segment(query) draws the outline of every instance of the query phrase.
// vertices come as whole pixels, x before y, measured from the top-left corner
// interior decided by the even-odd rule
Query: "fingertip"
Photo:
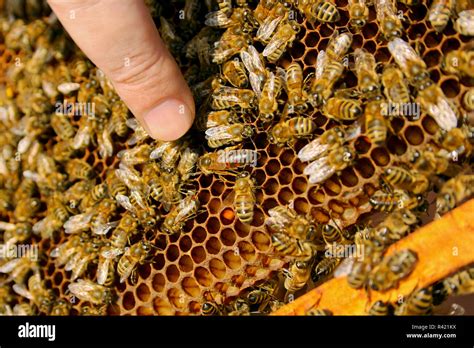
[[[179,99],[169,98],[164,100],[145,114],[143,118],[144,126],[150,136],[155,139],[165,141],[172,141],[180,138],[189,130],[193,123],[194,119],[194,111]]]

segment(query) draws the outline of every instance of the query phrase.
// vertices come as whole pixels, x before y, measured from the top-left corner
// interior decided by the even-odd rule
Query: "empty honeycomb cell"
[[[207,231],[208,232],[212,234],[215,234],[219,232],[220,230],[220,223],[218,218],[216,217],[210,217],[206,223]]]
[[[436,133],[437,132],[439,128],[436,122],[433,118],[429,116],[426,116],[422,118],[422,123],[421,121],[424,130],[428,133],[432,135]]]
[[[350,167],[343,170],[340,176],[340,179],[342,184],[347,187],[352,187],[356,186],[359,182],[359,180],[352,167]]]
[[[324,182],[323,186],[326,193],[331,196],[338,196],[342,189],[339,183],[337,182],[337,178],[333,177]]]
[[[122,304],[125,309],[128,310],[132,310],[135,306],[135,298],[132,292],[128,291],[123,296]]]
[[[171,305],[167,300],[160,298],[155,298],[153,302],[153,307],[155,311],[158,315],[173,315],[176,313],[175,312]]]
[[[222,211],[220,214],[220,221],[221,221],[223,225],[227,225],[231,224],[234,220],[235,219],[235,215],[234,211],[230,208],[227,208],[223,210]]]
[[[185,253],[186,252],[191,249],[192,245],[192,241],[190,237],[187,235],[185,235],[181,237],[179,241],[179,247],[180,251]]]
[[[308,198],[311,204],[316,205],[323,203],[325,200],[325,195],[323,190],[318,188],[319,187],[312,187],[308,193]]]
[[[305,198],[299,197],[294,200],[294,209],[295,209],[297,213],[301,214],[306,215],[309,213],[310,209],[310,207],[308,203]]]
[[[200,287],[196,280],[191,277],[185,277],[182,282],[182,287],[185,293],[192,297],[198,297],[200,294]]]
[[[220,196],[224,191],[226,187],[226,186],[223,182],[219,181],[214,181],[211,187],[211,192],[213,196]]]
[[[322,127],[327,123],[328,119],[320,113],[318,113],[314,119],[313,119],[315,123],[318,127]]]
[[[366,153],[370,150],[371,146],[371,144],[369,140],[365,137],[361,136],[362,137],[358,137],[354,143],[354,147],[358,154],[364,154]]]
[[[176,260],[179,256],[180,253],[177,245],[170,245],[167,250],[166,253],[166,257],[168,261],[172,262]]]
[[[257,162],[257,166],[261,167],[265,165],[267,161],[268,157],[266,153],[263,151],[258,151]]]
[[[271,242],[269,237],[266,233],[258,231],[254,231],[252,234],[251,239],[254,246],[260,251],[264,252],[268,250],[271,246]]]
[[[279,159],[282,165],[286,166],[291,165],[292,162],[295,156],[294,152],[290,149],[286,149],[286,150],[282,152]]]
[[[302,43],[298,41],[294,42],[290,52],[291,52],[292,57],[296,59],[301,57],[304,55],[305,51],[305,45]]]
[[[314,219],[318,222],[321,223],[327,223],[330,219],[330,217],[328,213],[323,209],[318,207],[319,208],[314,208],[311,210],[311,214],[313,218]]]
[[[216,214],[219,210],[221,207],[221,202],[220,198],[212,198],[207,205],[211,214]],[[201,214],[203,215],[201,218],[197,217],[196,221],[200,223],[202,223],[206,221],[206,214]]]
[[[246,241],[242,241],[238,243],[238,248],[240,256],[247,262],[251,262],[255,261],[256,257],[256,251],[254,246],[250,243]]]
[[[198,193],[198,199],[202,206],[209,202],[211,196],[209,191],[207,190],[203,190]]]
[[[416,126],[412,125],[414,126],[409,126],[405,131],[405,137],[408,142],[412,145],[417,145],[421,144],[424,140],[424,136],[422,131],[420,127]]]
[[[262,170],[258,170],[258,169],[254,171],[253,174],[252,174],[256,181],[258,185],[262,185],[266,180],[266,175],[264,171]]]
[[[366,158],[362,158],[357,161],[357,162],[355,166],[356,171],[364,178],[369,178],[373,176],[375,169],[370,159]]]
[[[236,220],[234,225],[236,232],[239,237],[244,238],[249,234],[250,230],[250,226],[247,224],[242,223],[240,220]]]
[[[138,268],[138,272],[139,276],[143,279],[147,279],[150,276],[151,272],[151,265],[148,263],[144,263],[146,264],[139,265]]]
[[[201,175],[199,178],[199,186],[203,189],[210,187],[213,181],[213,176],[208,175],[210,176]]]
[[[441,84],[441,88],[446,96],[449,98],[455,98],[460,92],[460,85],[457,79],[452,78],[444,80]]]
[[[178,265],[180,270],[183,272],[188,273],[186,272],[191,272],[194,266],[192,258],[188,255],[182,255],[179,260]]]
[[[213,281],[211,273],[206,268],[202,267],[197,267],[196,269],[195,267],[194,277],[198,283],[202,286],[207,287],[211,286],[211,285]]]
[[[223,260],[227,267],[233,270],[236,270],[240,268],[241,264],[241,259],[239,255],[239,251],[240,250],[236,249],[235,250],[231,250],[224,252],[223,256]]]
[[[284,187],[285,188],[281,188],[278,194],[278,200],[282,205],[286,205],[291,201],[293,200],[294,195],[292,191],[288,188]]]
[[[215,254],[214,255],[219,253],[221,248],[221,244],[218,238],[214,237],[211,237],[206,243],[206,251],[211,254]]]
[[[267,152],[269,155],[270,156],[278,159],[283,149],[282,147],[272,144],[270,145],[269,146]],[[268,162],[264,165],[268,165],[269,162]],[[276,159],[272,160],[275,161],[275,160]],[[277,159],[276,161],[278,161]]]
[[[257,207],[255,207],[254,210],[254,215],[251,225],[257,227],[262,226],[265,220],[265,217],[263,212]]]
[[[55,274],[53,280],[54,278],[54,283],[57,287],[58,286],[62,283],[63,279],[63,277],[62,273],[59,273],[59,272]]]
[[[158,249],[163,250],[167,247],[168,243],[167,237],[165,234],[161,234],[157,236],[155,240],[155,245],[156,245]]]
[[[191,256],[195,264],[199,264],[203,262],[206,258],[207,254],[205,249],[201,246],[195,246],[191,251]]]
[[[307,48],[310,48],[315,47],[318,42],[320,38],[317,32],[313,31],[309,33],[308,33],[305,38],[304,41],[306,45]]]
[[[142,316],[152,316],[154,314],[153,309],[152,307],[139,306],[137,309],[137,315]]]
[[[226,246],[233,246],[236,240],[236,233],[232,230],[228,228],[225,229],[221,231],[220,238],[221,242]]]
[[[353,34],[353,39],[352,48],[354,49],[362,47],[363,42],[364,40],[362,35],[358,34],[354,35]]]
[[[407,146],[405,142],[399,138],[395,136],[391,136],[388,140],[387,143],[387,147],[391,153],[398,155],[402,155],[406,152]]]
[[[441,53],[438,51],[440,50],[434,49],[436,50],[431,50],[425,53],[423,58],[428,67],[431,67],[438,66],[441,60]]]
[[[378,62],[386,63],[387,62],[390,60],[391,56],[390,52],[389,52],[387,47],[379,47],[376,52],[374,56]]]
[[[306,164],[302,162],[297,158],[296,158],[294,163],[293,170],[296,174],[303,174],[304,169],[306,166]]]
[[[281,186],[282,185],[286,185],[290,183],[292,181],[293,177],[293,173],[291,169],[289,168],[283,168],[278,175],[278,180]]]
[[[267,164],[265,168],[265,172],[266,172],[268,176],[272,176],[276,174],[280,171],[280,166],[281,168],[279,161],[275,159],[271,159]]]
[[[202,227],[198,226],[200,227],[196,227],[192,232],[192,238],[194,242],[199,244],[200,243],[204,242],[207,236],[207,234],[206,230]]]
[[[314,66],[316,63],[317,59],[318,51],[314,50],[311,50],[307,52],[304,58],[304,61],[305,65],[310,66]]]
[[[292,181],[291,185],[293,190],[296,194],[303,194],[307,189],[308,183],[305,177],[297,177]]]
[[[370,23],[367,23],[362,32],[362,34],[366,40],[373,38],[377,35],[378,31],[378,27],[376,23],[374,22]],[[373,51],[369,51],[372,53],[373,53]],[[370,41],[368,42],[372,42],[374,41]]]
[[[159,253],[160,254],[155,255],[153,264],[152,265],[155,270],[161,270],[164,266],[166,262],[165,257],[163,254]]]
[[[186,306],[186,296],[184,292],[177,288],[172,288],[167,292],[167,296],[172,305],[176,308],[180,310],[183,310]]]
[[[420,39],[425,33],[427,29],[424,23],[413,23],[407,31],[409,39],[414,40],[420,40]],[[432,47],[435,45],[433,43],[433,46],[429,46]]]
[[[444,55],[446,55],[448,52],[459,49],[460,45],[459,41],[457,39],[453,38],[452,39],[448,39],[444,41],[441,47],[441,49]]]
[[[167,280],[173,283],[177,282],[179,278],[180,273],[179,270],[176,265],[172,264],[166,268],[166,276]]]
[[[399,117],[395,117],[390,120],[390,125],[394,133],[397,134],[402,130],[405,124],[405,122],[404,118]]]
[[[319,29],[318,32],[320,35],[322,37],[327,38],[322,40],[321,40],[318,46],[318,49],[321,49],[321,46],[323,44],[327,45],[327,44],[329,40],[328,38],[332,36],[334,31],[330,26],[325,24],[321,24]],[[325,45],[322,49],[325,49],[326,47]]]
[[[137,286],[136,291],[136,295],[139,300],[143,302],[148,302],[149,299],[151,294],[149,287],[145,283],[141,283],[141,284]]]
[[[375,164],[379,166],[385,166],[389,163],[390,159],[390,156],[385,148],[380,148],[380,147],[372,150],[370,155]]]
[[[272,195],[276,193],[278,189],[278,184],[277,179],[273,178],[269,178],[265,183],[263,186],[263,190],[264,190],[266,195]]]
[[[431,31],[427,33],[424,40],[425,45],[429,48],[435,47],[439,46],[443,38],[443,36],[438,34],[436,31]]]
[[[209,267],[210,271],[215,278],[218,279],[223,279],[226,274],[226,266],[222,260],[216,258],[212,258],[209,263]]]
[[[370,40],[365,42],[364,43],[363,48],[369,52],[370,53],[374,54],[376,50],[377,46],[374,40]]]

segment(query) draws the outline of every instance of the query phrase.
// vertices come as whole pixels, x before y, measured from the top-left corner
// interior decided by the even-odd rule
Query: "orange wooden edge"
[[[328,309],[335,315],[366,315],[367,311],[371,304],[378,300],[395,302],[400,296],[407,297],[413,290],[426,287],[448,276],[464,266],[474,263],[474,198],[438,219],[423,227],[389,247],[386,256],[398,250],[408,248],[416,252],[419,260],[413,272],[405,279],[400,282],[398,288],[381,293],[373,291],[357,290],[350,287],[347,283],[346,277],[332,279],[276,311],[271,315],[303,315],[310,309],[315,308]]]

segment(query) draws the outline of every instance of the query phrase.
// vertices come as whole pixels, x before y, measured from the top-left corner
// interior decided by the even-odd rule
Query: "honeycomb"
[[[109,315],[175,315],[198,314],[209,293],[220,293],[224,302],[228,302],[254,286],[273,278],[290,261],[274,251],[265,222],[268,217],[268,210],[277,206],[292,204],[298,214],[310,216],[321,225],[335,219],[341,228],[347,228],[370,217],[372,208],[368,201],[371,194],[379,188],[380,175],[384,169],[399,163],[407,162],[407,148],[422,148],[432,140],[438,129],[436,121],[425,113],[417,120],[406,118],[395,118],[390,122],[396,134],[391,134],[383,146],[374,146],[363,133],[351,142],[358,154],[354,164],[320,184],[314,186],[302,172],[306,166],[295,155],[309,140],[298,140],[294,147],[282,147],[269,143],[267,138],[268,128],[261,128],[257,121],[250,121],[256,131],[255,136],[244,147],[258,151],[257,166],[249,168],[258,185],[254,218],[250,226],[239,221],[227,199],[233,191],[233,184],[215,175],[198,174],[195,179],[201,210],[195,218],[186,222],[183,233],[175,235],[152,233],[149,240],[159,248],[151,262],[138,265],[138,281],[134,284],[128,278],[123,284],[116,281],[113,285],[118,299],[106,309]],[[431,79],[442,88],[447,97],[460,106],[462,96],[473,85],[459,77],[445,74],[441,69],[441,59],[450,51],[465,47],[472,39],[455,32],[451,20],[442,33],[437,33],[426,20],[429,4],[422,4],[414,10],[399,2],[396,7],[403,12],[405,32],[404,38],[412,47],[416,45],[429,70]],[[317,23],[313,25],[298,12],[297,19],[302,28],[291,47],[275,65],[285,68],[292,62],[301,63],[305,77],[313,71],[318,52],[325,49],[335,30],[347,31],[349,18],[348,0],[336,0],[341,19],[333,24]],[[77,315],[83,307],[90,304],[72,297],[68,289],[71,272],[57,266],[52,257],[42,257],[40,263],[40,271],[46,287],[53,290],[56,296],[71,303],[71,315]],[[353,41],[350,52],[357,48],[363,48],[374,55],[378,63],[394,63],[377,23],[375,11],[371,5],[368,22],[360,32],[353,32]],[[103,160],[95,147],[90,145],[80,158],[90,164],[100,180],[104,180],[107,171],[118,167],[119,159],[115,156]],[[22,59],[29,53],[7,48],[4,43],[0,49],[2,94],[8,94],[9,80],[5,74],[17,58]],[[149,2],[157,24],[161,15],[179,26],[178,14],[185,4],[181,1],[174,1],[169,5]],[[204,71],[205,76],[196,76],[196,64],[174,48],[177,59],[191,85],[216,72],[216,67],[209,66]],[[33,235],[30,242],[38,245],[44,255],[49,255],[54,248],[68,240],[69,236],[61,231],[49,240]],[[320,135],[335,126],[337,122],[327,119],[321,112],[310,109],[307,114],[317,125],[316,135]],[[357,79],[352,70],[346,70],[343,81],[345,88],[357,86]],[[184,41],[191,39],[204,24],[195,27],[186,25],[182,33]],[[115,153],[130,146],[121,138],[115,137]],[[56,138],[45,141],[45,148],[51,150]],[[28,300],[17,296],[12,303],[23,303]],[[94,281],[95,266],[86,273]],[[13,221],[13,215],[9,213],[6,221]],[[206,13],[206,6],[201,6],[200,13]],[[44,209],[35,219],[44,217]],[[203,134],[193,133],[198,140]],[[159,212],[166,214],[161,205]],[[309,284],[301,293],[310,289]],[[201,100],[196,97],[199,108]]]

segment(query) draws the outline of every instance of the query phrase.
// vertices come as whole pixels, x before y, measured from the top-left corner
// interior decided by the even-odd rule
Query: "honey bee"
[[[357,100],[339,97],[331,97],[323,107],[322,111],[325,116],[338,120],[345,121],[350,121],[358,119],[363,113],[363,109],[361,104],[359,100]]]
[[[272,243],[275,250],[282,255],[291,257],[298,260],[304,261],[308,261],[312,259],[316,253],[318,249],[316,245],[311,242],[304,240],[300,240],[285,233],[278,232],[271,235]]]
[[[89,302],[96,305],[109,304],[113,301],[114,295],[111,289],[101,285],[97,284],[90,280],[86,279],[80,279],[75,282],[70,284],[69,284],[68,288],[71,294],[75,296],[81,300]]]
[[[106,183],[101,183],[92,187],[92,189],[83,197],[79,206],[80,211],[85,213],[87,209],[93,206],[105,197],[107,193],[107,187]]]
[[[459,128],[454,128],[447,132],[440,129],[435,135],[434,139],[442,148],[444,150],[449,152],[448,157],[453,160],[457,160],[456,157],[460,155],[464,154],[469,157],[472,152],[472,148],[471,139],[473,138],[473,134],[471,130],[465,124]]]
[[[177,171],[180,176],[182,181],[186,181],[190,179],[194,175],[193,171],[195,167],[199,157],[199,153],[188,147],[182,152],[180,160],[177,166]]]
[[[35,255],[31,253],[27,253],[26,255],[22,255],[22,257],[15,258],[7,261],[0,266],[0,273],[4,273],[9,274],[7,281],[13,280],[16,284],[23,284],[27,281],[27,277],[32,271],[36,272],[39,271],[39,265]]]
[[[394,0],[375,0],[374,2],[377,16],[377,20],[381,29],[381,31],[386,40],[390,41],[395,38],[399,38],[403,33],[403,27],[400,19],[397,13],[396,5]]]
[[[238,123],[239,124],[235,124],[227,126],[220,126],[214,127],[209,129],[205,132],[209,147],[216,148],[230,144],[240,143],[245,139],[251,137],[253,134],[253,130],[250,125]]]
[[[110,246],[106,246],[101,250],[100,255],[106,258],[114,258],[119,255],[123,253],[128,241],[130,236],[136,234],[138,227],[138,223],[137,218],[127,211],[125,214],[123,214],[118,225],[114,230],[110,238]]]
[[[97,282],[99,285],[103,285],[108,287],[112,286],[115,280],[115,259],[108,257],[107,258],[102,255],[102,249],[99,256],[97,268]]]
[[[106,183],[108,192],[111,197],[114,198],[118,195],[127,195],[128,193],[128,188],[117,176],[114,170],[110,170],[107,172],[106,179]]]
[[[66,300],[62,299],[58,299],[53,303],[51,311],[48,315],[55,316],[68,316],[70,313],[71,306],[69,302]]]
[[[107,313],[107,305],[100,305],[98,306],[85,306],[81,307],[80,314],[80,315],[87,316],[105,316]]]
[[[327,257],[318,262],[314,268],[313,272],[312,279],[315,282],[331,274],[337,267],[341,262],[341,258],[335,257],[331,256],[333,257]]]
[[[398,166],[391,166],[390,168],[386,168],[382,176],[382,177],[387,183],[393,187],[404,189],[414,194],[420,194],[427,191],[429,187],[429,182],[428,178],[424,175],[416,171],[408,171],[408,170]]]
[[[223,315],[224,313],[224,308],[216,303],[215,302],[207,301],[202,304],[201,309],[201,314],[204,316],[208,316]]]
[[[260,286],[260,287],[251,291],[247,294],[247,302],[252,306],[258,305],[259,306],[258,311],[260,312],[264,311],[267,306],[271,301],[274,297],[273,298],[273,293],[274,289],[264,286]]]
[[[110,220],[115,213],[117,209],[117,204],[115,199],[105,198],[99,202],[91,219],[91,229],[94,234],[99,235],[103,235],[107,233],[111,228],[116,226],[116,223],[110,223]]]
[[[438,33],[442,32],[448,23],[453,13],[455,1],[451,0],[434,0],[431,5],[428,14],[428,20],[432,26]]]
[[[55,194],[48,201],[48,212],[45,218],[39,221],[33,225],[33,232],[36,234],[40,234],[43,239],[52,238],[55,233],[58,232],[69,217],[69,211],[58,196],[59,195]]]
[[[13,203],[11,193],[6,190],[2,189],[0,191],[0,212],[1,210],[2,214],[6,214],[13,209]]]
[[[121,257],[118,262],[117,267],[117,272],[120,276],[120,283],[122,283],[131,276],[132,285],[136,283],[136,268],[138,264],[143,264],[147,259],[152,249],[152,245],[149,243],[144,241],[140,241],[130,246],[130,247]]]
[[[230,125],[236,123],[238,123],[239,119],[237,115],[234,111],[228,110],[221,110],[217,111],[213,111],[211,112],[207,115],[206,125],[205,129],[223,125]]]
[[[470,9],[472,10],[466,10],[459,13],[458,12],[458,17],[454,24],[454,28],[459,34],[467,36],[474,36],[474,30],[472,29],[474,22],[474,9]]]
[[[230,175],[235,176],[238,174],[237,169],[245,165],[247,161],[240,161],[239,158],[246,158],[247,154],[247,149],[240,149],[236,146],[231,147],[227,147],[223,149],[218,152],[210,152],[203,155],[199,157],[197,164],[198,169],[205,175],[216,174],[220,176]],[[222,158],[227,159],[231,153],[234,154],[235,161],[222,161]]]
[[[433,296],[431,288],[426,288],[416,291],[409,296],[408,299],[395,309],[395,315],[426,315],[432,313]]]
[[[381,112],[381,105],[382,101],[376,100],[368,103],[366,106],[364,116],[365,114],[365,127],[367,136],[372,143],[376,146],[381,146],[384,144],[387,137],[388,127],[385,119]]]
[[[196,216],[198,212],[199,206],[199,201],[196,196],[194,192],[190,192],[185,198],[178,203],[168,214],[164,220],[162,227],[162,231],[167,234],[174,234],[182,232],[182,230],[186,221]]]
[[[277,99],[279,95],[282,88],[282,80],[280,76],[276,76],[271,72],[268,77],[268,78],[263,86],[262,92],[260,97],[258,106],[259,108],[259,119],[265,122],[269,122],[273,120],[274,114],[278,108],[278,103]]]
[[[79,121],[79,128],[76,133],[72,141],[72,147],[74,150],[78,150],[86,148],[91,142],[93,135],[93,125],[89,117],[82,117]]]
[[[222,72],[226,80],[234,87],[241,88],[245,87],[248,83],[248,79],[245,71],[245,67],[242,62],[237,59],[233,59],[223,64],[222,68]]]
[[[168,172],[171,172],[175,170],[180,156],[180,152],[185,144],[179,141],[171,141],[169,142],[160,142],[158,145],[149,155],[150,159],[156,160],[159,159],[160,163],[161,169]]]
[[[465,174],[461,174],[447,181],[442,187],[437,197],[436,202],[436,206],[438,214],[443,214],[454,208],[457,205],[473,194],[472,185],[474,182],[474,175]]]
[[[143,141],[149,137],[147,132],[146,131],[139,123],[136,118],[130,118],[126,120],[126,124],[128,128],[132,129],[134,132],[128,139],[126,143],[127,145],[132,146],[137,144]]]
[[[176,204],[182,199],[182,190],[181,188],[182,184],[177,173],[169,173],[163,172],[159,177],[158,185],[161,187],[162,196],[161,194],[161,201],[164,205],[165,210],[169,211],[171,205]]]
[[[389,241],[389,242],[385,244],[390,244],[394,242],[399,240],[408,234],[410,231],[419,221],[417,217],[414,213],[407,209],[402,210],[393,212],[387,216],[383,222],[377,226],[376,233],[378,235]]]
[[[270,16],[266,17],[263,22],[259,27],[257,31],[255,39],[265,44],[269,43],[273,34],[283,20],[287,19],[288,15],[286,11],[284,16],[274,16],[276,17]]]
[[[264,62],[263,58],[256,49],[253,45],[249,45],[248,47],[240,52],[240,57],[248,73],[250,84],[256,96],[260,98],[262,86],[264,82],[267,77],[267,73]]]
[[[338,61],[328,58],[325,51],[321,50],[318,54],[316,64],[316,73],[310,87],[310,95],[308,99],[314,107],[318,107],[324,103],[333,93],[334,85],[344,72],[344,65]]]
[[[403,74],[400,69],[393,65],[387,65],[383,70],[382,77],[381,81],[384,88],[384,93],[388,101],[394,104],[406,104],[410,103],[411,99],[410,95],[410,91],[404,79]]]
[[[72,139],[75,135],[76,134],[76,130],[68,119],[67,116],[55,113],[51,116],[51,125],[53,129],[59,137],[60,139],[64,140],[68,140]]]
[[[291,146],[295,143],[297,139],[306,137],[312,134],[316,130],[316,125],[311,119],[303,117],[295,117],[285,120],[283,119],[273,127],[270,131],[269,138],[269,143],[281,145],[287,144]]]
[[[290,236],[301,239],[308,239],[316,231],[316,227],[310,219],[302,215],[300,215],[290,206],[277,206],[268,211],[269,218],[265,222],[268,227],[273,231],[289,235]]]
[[[411,196],[404,190],[397,189],[389,193],[384,192],[380,190],[375,192],[369,199],[370,204],[376,209],[380,211],[392,212],[392,211],[406,208],[409,209],[414,209],[420,207],[424,202],[423,196]]]
[[[32,301],[38,307],[39,311],[48,314],[50,313],[54,300],[54,293],[50,290],[46,289],[43,281],[38,271],[29,277],[27,286],[20,284],[14,284],[13,289],[16,293]]]
[[[18,202],[14,210],[13,214],[16,219],[21,222],[25,222],[31,219],[35,214],[39,212],[41,208],[41,201],[37,198],[28,198]]]
[[[391,314],[392,309],[389,303],[384,302],[379,300],[374,303],[371,307],[368,312],[368,315],[375,316],[387,316]]]
[[[299,111],[304,111],[307,107],[306,103],[307,97],[307,93],[303,86],[304,81],[303,78],[303,72],[301,67],[298,62],[293,62],[287,67],[286,72],[286,83],[288,91],[288,102],[290,114],[296,110]]]
[[[292,293],[296,292],[304,287],[308,281],[310,277],[311,273],[311,263],[307,262],[299,261],[294,261],[289,268],[284,270],[285,281],[284,282],[284,286],[288,293]]]
[[[80,249],[81,245],[87,241],[90,237],[85,233],[83,234],[77,234],[73,235],[66,241],[53,249],[50,254],[51,258],[56,258],[55,263],[58,267],[66,264]]]
[[[400,280],[408,276],[414,269],[418,260],[417,254],[411,250],[407,249],[403,249],[383,259],[381,263],[374,268],[369,277],[369,285],[373,290],[380,291],[385,291],[396,286]]]
[[[267,18],[284,17],[287,15],[288,9],[283,3],[273,0],[264,0],[260,1],[254,11],[254,17],[262,26]]]
[[[235,197],[234,198],[234,207],[237,216],[242,223],[250,224],[252,222],[254,213],[254,206],[256,202],[255,189],[255,182],[248,172],[242,172],[236,180],[234,188]]]
[[[339,21],[340,17],[337,7],[332,1],[328,0],[320,0],[316,1],[306,0],[296,2],[297,7],[309,20],[313,25],[315,21],[319,21],[325,23],[331,23]]]
[[[232,303],[231,310],[228,314],[230,316],[235,316],[250,315],[250,307],[246,300],[241,298],[238,298]]]
[[[242,109],[249,109],[253,107],[255,102],[255,95],[253,91],[248,89],[239,89],[225,86],[221,86],[214,91],[211,106],[214,110],[220,110],[229,108],[238,107]]]
[[[339,33],[337,30],[331,37],[326,48],[326,53],[327,57],[331,60],[340,61],[342,60],[349,50],[352,44],[353,38],[350,32]]]
[[[457,109],[455,105],[448,100],[439,86],[433,84],[419,91],[417,99],[421,106],[429,115],[433,117],[439,126],[444,130],[451,130],[457,126]]]
[[[67,163],[65,168],[67,173],[71,179],[82,179],[86,180],[91,179],[94,177],[95,173],[92,167],[88,163],[83,160],[77,159],[72,159]]]
[[[266,56],[269,62],[276,63],[280,58],[287,47],[292,47],[293,42],[300,30],[300,25],[295,21],[286,21],[281,23],[273,36],[267,45],[262,53],[265,58]]]
[[[92,181],[86,180],[82,180],[76,182],[65,191],[63,196],[64,198],[64,202],[69,202],[66,206],[70,212],[76,212],[76,208],[79,207],[81,201],[94,186]]]
[[[65,162],[71,159],[75,153],[75,151],[71,145],[71,143],[67,141],[59,141],[53,146],[52,155],[53,159],[58,162]]]
[[[366,4],[366,0],[349,0],[349,5],[350,25],[359,30],[366,24],[369,17],[369,10]]]
[[[23,303],[21,304],[17,304],[13,307],[13,311],[12,315],[21,316],[30,316],[37,315],[37,312],[35,306],[27,303]]]
[[[464,93],[463,98],[463,105],[465,109],[469,111],[474,112],[474,88],[470,88],[469,90]]]
[[[420,150],[413,150],[409,152],[409,160],[412,165],[414,169],[426,175],[441,174],[447,171],[450,164],[448,155],[444,154],[442,150],[436,150],[431,147],[426,148],[428,149]]]
[[[82,243],[74,249],[75,253],[70,257],[65,266],[65,271],[72,271],[71,280],[73,281],[83,275],[86,271],[89,265],[95,261],[98,255],[100,249],[104,243],[102,239],[96,237],[92,238],[86,238],[85,240],[83,235]]]
[[[155,208],[148,203],[148,199],[142,195],[143,194],[136,190],[132,190],[129,196],[118,195],[115,197],[118,203],[124,208],[136,216],[141,226],[147,230],[153,228],[161,217],[156,213]]]
[[[318,308],[314,309],[315,308],[311,309],[306,313],[306,315],[311,316],[332,316],[333,314],[330,310],[326,309],[320,309]]]
[[[212,55],[212,62],[214,63],[221,64],[228,60],[232,57],[248,47],[249,44],[251,44],[251,40],[249,36],[245,35],[235,35],[229,34],[222,38],[216,43],[214,51]]]
[[[388,49],[399,67],[409,82],[411,84],[417,88],[423,87],[432,84],[425,62],[407,42],[399,38],[395,38],[388,43]]]
[[[377,64],[373,55],[366,51],[365,49],[358,48],[354,50],[355,60],[355,65],[356,73],[358,80],[358,90],[366,99],[370,100],[376,98],[380,95],[380,84],[379,77],[376,71]]]
[[[129,129],[127,126],[126,122],[128,118],[128,109],[123,102],[119,100],[112,105],[112,112],[110,121],[114,131],[117,136],[121,137],[125,137],[128,133]]]
[[[469,44],[466,47],[448,52],[444,57],[441,66],[443,71],[449,74],[453,74],[457,75],[461,77],[465,77],[474,78],[474,73],[472,67],[472,63],[474,59],[474,45]]]
[[[446,296],[453,295],[462,295],[472,293],[474,286],[474,268],[471,267],[465,270],[459,272],[445,279],[440,283],[442,283],[443,291],[446,292]]]

